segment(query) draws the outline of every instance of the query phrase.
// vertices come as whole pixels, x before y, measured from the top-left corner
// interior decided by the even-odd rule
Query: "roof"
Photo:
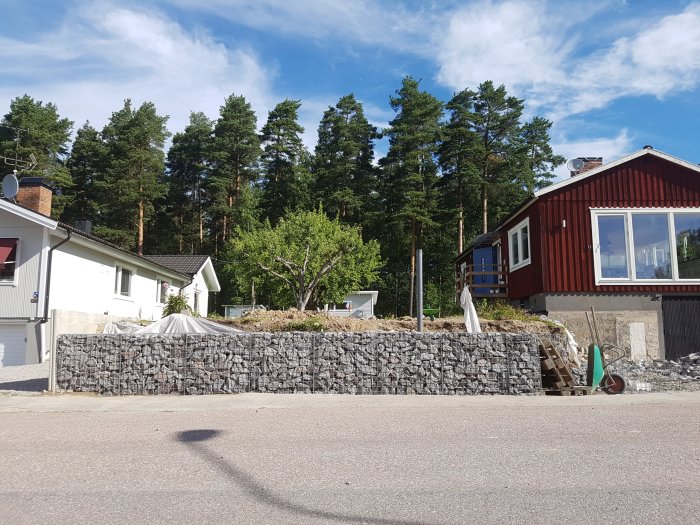
[[[72,235],[76,235],[80,237],[118,251],[132,258],[139,259],[150,266],[155,266],[176,274],[185,279],[190,276],[189,275],[129,251],[98,237],[94,236],[67,224],[54,220],[29,208],[5,199],[0,199],[0,210],[5,210],[13,214],[54,231],[61,229]]]
[[[606,164],[597,167],[538,190],[511,213],[491,232],[479,236],[475,238],[469,243],[465,249],[457,258],[467,251],[477,247],[480,239],[483,235],[496,234],[507,223],[516,216],[525,210],[531,205],[541,196],[557,191],[570,185],[579,183],[583,180],[592,177],[609,169],[623,164],[645,155],[653,156],[692,170],[700,174],[700,166],[663,152],[654,149],[650,147],[645,147],[631,154]]]
[[[209,257],[205,255],[146,255],[144,257],[163,266],[175,271],[189,275],[191,277],[199,271],[206,262]]]

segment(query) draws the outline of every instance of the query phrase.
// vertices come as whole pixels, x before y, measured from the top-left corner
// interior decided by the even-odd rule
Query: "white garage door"
[[[26,357],[26,324],[6,324],[0,323],[0,366],[24,365]]]

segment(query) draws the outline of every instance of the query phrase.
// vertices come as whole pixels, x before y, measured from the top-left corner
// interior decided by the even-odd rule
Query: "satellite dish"
[[[18,180],[14,174],[8,174],[3,178],[2,183],[2,192],[5,198],[14,198],[17,194],[19,187]]]
[[[567,163],[567,168],[572,172],[577,172],[581,170],[584,166],[584,161],[579,158],[573,158],[575,159],[570,159]]]

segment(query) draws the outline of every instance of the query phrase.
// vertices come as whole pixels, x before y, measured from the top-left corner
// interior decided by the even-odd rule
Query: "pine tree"
[[[267,122],[261,131],[261,140],[264,150],[261,158],[263,167],[262,196],[262,205],[267,217],[274,225],[287,212],[302,210],[308,210],[311,204],[309,196],[311,186],[310,173],[310,158],[303,145],[301,137],[304,129],[297,121],[300,101],[286,100],[277,105],[269,114]]]
[[[80,219],[95,220],[99,214],[99,197],[95,183],[104,175],[106,159],[106,150],[100,134],[96,129],[87,122],[77,131],[67,163],[74,185],[65,194],[68,201],[61,217],[62,222],[71,223]]]
[[[250,105],[243,96],[229,95],[220,109],[220,115],[214,127],[213,137],[208,155],[211,165],[211,174],[205,186],[208,202],[210,221],[210,234],[213,240],[212,252],[218,253],[235,229],[237,217],[254,215],[256,211],[242,208],[255,202],[255,198],[250,198],[250,187],[258,178],[258,163],[261,151],[259,138],[256,131],[257,119]]]
[[[398,113],[390,123],[390,127],[385,133],[389,138],[390,147],[387,156],[381,163],[383,169],[385,209],[387,223],[399,223],[399,228],[392,228],[394,234],[407,227],[410,240],[410,248],[409,315],[413,314],[413,285],[415,277],[415,253],[417,248],[421,247],[423,227],[431,224],[436,201],[437,165],[435,159],[439,144],[441,132],[442,103],[426,91],[420,91],[419,82],[409,76],[403,79],[402,87],[397,92],[397,96],[390,98],[391,107]]]
[[[210,171],[208,158],[213,126],[213,122],[200,112],[191,112],[189,123],[182,132],[175,134],[167,156],[165,179],[168,186],[168,193],[165,202],[164,224],[161,226],[170,234],[166,235],[169,243],[161,243],[161,249],[171,253],[186,254],[200,253],[204,242],[205,233],[204,229],[206,204],[203,189]]]
[[[67,200],[59,194],[72,187],[73,183],[65,163],[68,149],[67,147],[73,122],[60,116],[55,104],[36,101],[26,94],[16,98],[10,102],[10,110],[0,123],[0,156],[9,158],[13,164],[15,158],[28,162],[33,154],[38,164],[29,172],[19,173],[20,176],[25,175],[40,176],[49,180],[54,188],[56,195],[52,202],[52,216],[59,217]]]
[[[330,107],[324,114],[318,129],[318,141],[315,151],[315,198],[323,204],[324,211],[331,216],[339,216],[341,221],[352,224],[362,224],[366,222],[367,214],[372,208],[372,197],[376,194],[377,186],[376,168],[372,165],[374,154],[374,141],[379,135],[376,128],[369,124],[363,112],[363,106],[352,94],[342,97],[334,107]]]
[[[166,189],[162,181],[164,166],[164,143],[169,134],[165,127],[168,117],[159,116],[153,103],[145,102],[137,110],[133,109],[131,101],[126,100],[123,108],[112,114],[109,122],[101,132],[107,151],[107,159],[104,179],[97,184],[102,194],[101,218],[100,223],[95,229],[97,234],[128,249],[135,249],[140,256],[144,251],[144,234],[145,226],[153,214],[154,202],[165,194]]]

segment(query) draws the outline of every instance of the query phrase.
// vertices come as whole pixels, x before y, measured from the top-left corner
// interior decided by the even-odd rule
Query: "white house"
[[[344,304],[345,308],[340,309],[334,308],[327,310],[330,315],[341,317],[347,317],[362,318],[366,319],[374,317],[374,307],[377,301],[378,295],[378,291],[357,291],[349,294],[344,298]]]
[[[94,333],[109,320],[132,319],[155,320],[160,318],[168,294],[193,285],[199,292],[206,312],[206,296],[209,290],[219,290],[211,263],[201,265],[200,281],[196,271],[194,276],[129,252],[78,229],[49,218],[51,206],[51,190],[41,179],[24,177],[21,181],[16,204],[0,198],[0,366],[40,363],[50,355],[51,346],[57,335],[68,333]]]
[[[187,297],[187,301],[193,312],[203,317],[207,317],[209,292],[219,292],[221,288],[210,257],[205,255],[147,255],[146,258],[160,265],[190,277],[191,282],[182,289],[182,294]]]

